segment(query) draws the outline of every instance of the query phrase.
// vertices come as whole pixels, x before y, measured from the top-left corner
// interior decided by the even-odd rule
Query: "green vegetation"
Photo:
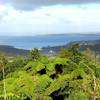
[[[100,98],[100,61],[96,59],[95,58],[92,51],[88,49],[86,51],[82,52],[79,51],[79,44],[74,44],[71,48],[67,49],[61,49],[60,53],[57,56],[53,57],[47,57],[39,52],[36,48],[31,50],[29,56],[25,58],[26,57],[19,57],[12,59],[12,61],[6,60],[8,59],[4,55],[0,55],[0,100],[99,100]]]

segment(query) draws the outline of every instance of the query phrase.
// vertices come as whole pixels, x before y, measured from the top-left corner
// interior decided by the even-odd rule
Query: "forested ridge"
[[[24,56],[28,54],[29,52],[29,50],[19,49],[12,46],[4,45],[0,45],[0,53],[3,53],[7,55],[8,56],[14,56],[12,57],[19,55]]]
[[[47,53],[51,50],[55,52],[55,53],[59,53],[60,49],[62,48],[66,48],[66,49],[70,48],[73,44],[77,43],[80,44],[80,49],[78,50],[82,51],[86,50],[88,48],[95,52],[100,54],[100,40],[90,40],[86,41],[73,41],[68,43],[64,45],[56,46],[52,46],[44,47],[42,48],[42,52],[44,52],[46,54]]]
[[[96,55],[92,50],[88,49],[84,50],[85,51],[80,52],[80,45],[77,43],[66,49],[62,48],[59,53],[58,55],[52,57],[48,57],[45,55],[40,53],[38,49],[35,48],[31,50],[28,56],[26,57],[19,57],[13,58],[10,62],[8,58],[8,57],[2,54],[0,56],[0,100],[100,100],[100,60],[99,55]]]

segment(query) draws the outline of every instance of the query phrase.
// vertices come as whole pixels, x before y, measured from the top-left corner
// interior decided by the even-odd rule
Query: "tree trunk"
[[[3,78],[4,90],[4,100],[7,100],[6,95],[6,88],[5,85],[6,87],[5,80],[5,76],[4,65],[3,67]]]
[[[95,77],[93,82],[94,84],[94,89],[93,96],[93,100],[96,100],[96,84]]]

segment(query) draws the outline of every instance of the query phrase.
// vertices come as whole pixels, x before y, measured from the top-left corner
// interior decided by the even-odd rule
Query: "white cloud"
[[[100,31],[100,27],[99,29],[100,23],[100,8],[95,8],[91,7],[87,9],[83,9],[76,6],[64,6],[58,5],[54,6],[44,7],[40,8],[40,9],[28,11],[23,11],[17,10],[12,7],[9,5],[0,5],[0,16],[3,16],[1,20],[0,21],[0,35],[28,35],[45,34],[61,33],[78,32],[93,32]]]

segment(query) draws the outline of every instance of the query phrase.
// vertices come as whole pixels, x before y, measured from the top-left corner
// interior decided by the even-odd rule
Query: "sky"
[[[16,36],[30,35],[47,34],[51,34],[78,33],[85,33],[83,34],[90,33],[95,33],[100,32],[100,0],[0,0],[0,35],[9,36],[15,35]]]

